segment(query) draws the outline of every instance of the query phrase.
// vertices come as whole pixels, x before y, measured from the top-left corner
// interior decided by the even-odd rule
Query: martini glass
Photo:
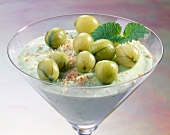
[[[22,75],[29,84],[56,110],[67,120],[78,133],[80,135],[91,135],[93,131],[97,128],[100,123],[120,105],[154,70],[158,64],[161,60],[163,53],[163,47],[161,42],[157,35],[152,31],[148,28],[149,34],[144,37],[146,38],[140,39],[140,41],[150,52],[153,58],[153,63],[152,68],[147,72],[141,76],[132,80],[125,82],[108,85],[100,86],[89,87],[79,86],[74,86],[60,85],[43,81],[28,74],[23,71],[19,68],[18,61],[18,56],[24,46],[32,40],[38,37],[42,36],[50,29],[56,27],[60,27],[66,30],[74,30],[74,23],[77,17],[83,14],[72,14],[68,15],[57,16],[50,18],[45,19],[38,21],[26,26],[17,32],[14,36],[9,43],[7,51],[10,60],[15,67]],[[96,14],[88,14],[97,18],[100,24],[111,21],[115,21],[121,25],[123,29],[129,23],[134,21],[124,18],[110,15]]]

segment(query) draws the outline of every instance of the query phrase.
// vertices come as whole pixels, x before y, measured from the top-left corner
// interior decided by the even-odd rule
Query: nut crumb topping
[[[150,59],[152,58],[150,54],[147,54],[146,57]]]
[[[28,69],[32,70],[36,67],[32,66],[29,66],[31,67]]]
[[[137,75],[140,77],[143,75],[141,73]]]
[[[41,50],[44,48],[41,46],[38,47],[40,51]]]
[[[70,38],[73,39],[74,39],[73,35],[71,34],[70,33]]]
[[[76,68],[74,68],[69,70],[66,72],[68,73],[62,76],[62,81],[63,81],[65,85],[66,82],[66,84],[70,81],[76,82],[77,81],[76,77],[79,76],[78,72]]]
[[[29,58],[27,58],[26,57],[25,62],[27,62],[31,59]]]

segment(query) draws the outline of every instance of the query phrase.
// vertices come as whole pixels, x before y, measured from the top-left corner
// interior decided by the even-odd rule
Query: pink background
[[[113,113],[104,121],[94,133],[94,135],[170,135],[170,1],[168,0],[99,0],[25,0],[0,0],[0,69],[0,127],[0,135],[76,135],[76,133],[62,116],[61,116],[42,99],[23,79],[14,68],[7,57],[6,50],[8,42],[19,29],[32,22],[45,18],[58,15],[74,13],[96,13],[109,14],[128,18],[141,23],[145,25],[151,29],[159,36],[163,43],[165,49],[164,58],[156,70],[152,74],[139,88],[133,95],[129,98]]]

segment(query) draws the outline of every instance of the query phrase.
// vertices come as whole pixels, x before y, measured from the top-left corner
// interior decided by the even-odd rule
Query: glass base
[[[93,131],[97,129],[98,125],[87,125],[83,126],[77,125],[70,123],[72,125],[73,129],[75,129],[78,133],[80,135],[91,135]]]

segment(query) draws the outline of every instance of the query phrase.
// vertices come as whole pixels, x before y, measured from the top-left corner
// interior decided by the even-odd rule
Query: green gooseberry
[[[99,22],[98,21],[94,16],[88,15],[83,15],[79,16],[76,20],[74,24],[75,27],[77,32],[80,33],[85,32],[90,34],[99,26]]]
[[[95,69],[95,74],[97,78],[101,83],[106,84],[110,84],[117,79],[118,70],[118,66],[115,62],[107,60],[104,60],[100,61],[96,64]]]
[[[119,64],[125,67],[131,68],[132,67],[138,62],[140,55],[140,54],[137,48],[129,43],[127,41],[127,43],[120,45],[116,48],[116,60],[118,63]]]
[[[114,58],[115,54],[115,48],[112,43],[112,42],[106,39],[102,39],[98,40],[92,43],[89,47],[89,51],[95,56],[96,60],[96,61],[107,60],[112,60]]]
[[[78,34],[75,38],[73,42],[73,47],[76,53],[77,52],[78,53],[82,51],[89,51],[89,47],[91,43],[92,44],[94,41],[94,40],[91,36],[90,34],[86,33],[82,33]]]
[[[59,75],[59,70],[58,66],[54,60],[47,58],[44,59],[38,63],[37,69],[37,73],[40,79],[46,81],[50,82],[54,82],[58,79]]]
[[[51,58],[56,62],[58,66],[60,71],[67,71],[65,70],[69,69],[70,60],[67,54],[63,52],[55,51]]]
[[[84,51],[80,52],[77,56],[76,61],[76,67],[80,72],[84,73],[88,72],[95,66],[95,62],[96,62],[95,58],[90,52],[86,51]]]
[[[49,30],[48,30],[45,35],[45,41],[47,45],[51,48],[56,49],[60,46],[64,44],[66,40],[66,35],[65,31],[61,28],[53,28]]]

